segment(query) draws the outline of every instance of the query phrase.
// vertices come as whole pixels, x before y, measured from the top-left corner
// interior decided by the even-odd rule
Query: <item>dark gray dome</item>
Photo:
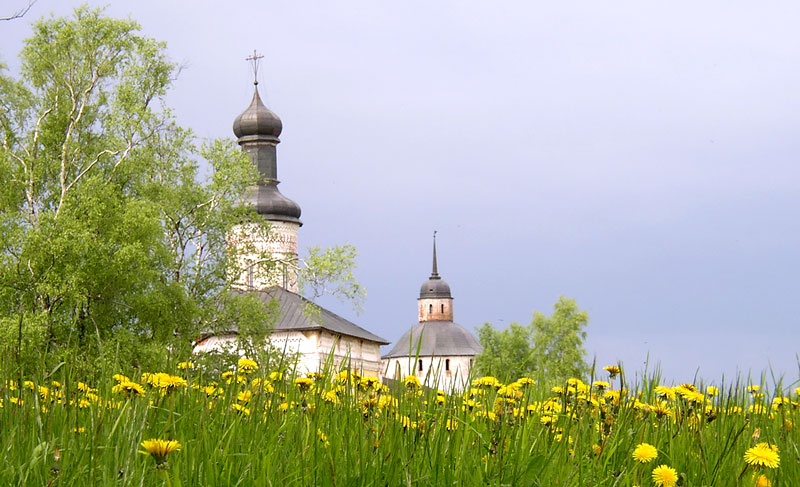
[[[237,117],[234,122],[233,127],[234,134],[239,138],[258,135],[274,137],[278,137],[281,133],[282,129],[282,123],[279,117],[265,106],[261,100],[256,87],[252,101],[248,108]]]
[[[420,289],[420,299],[431,298],[452,298],[449,284],[437,276],[433,276],[423,283]]]
[[[282,194],[277,187],[277,180],[267,184],[260,184],[257,186],[249,188],[247,197],[254,209],[269,220],[273,220],[300,223],[301,209],[297,203]]]
[[[448,298],[452,299],[450,287],[438,274],[438,269],[435,238],[436,232],[434,232],[433,248],[432,271],[431,275],[428,280],[423,283],[420,289],[420,299],[431,298]]]
[[[483,350],[476,338],[467,330],[459,325],[449,321],[430,321],[416,324],[401,337],[390,351],[381,358],[425,356],[475,356]]]

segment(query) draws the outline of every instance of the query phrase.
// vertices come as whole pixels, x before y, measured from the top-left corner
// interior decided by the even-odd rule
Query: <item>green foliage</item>
[[[527,327],[512,322],[507,329],[501,330],[495,330],[490,323],[485,323],[477,331],[479,341],[483,348],[483,352],[474,358],[474,365],[479,375],[498,377],[500,380],[507,381],[535,373],[533,357],[531,355],[531,330]]]
[[[342,245],[323,249],[316,247],[307,248],[308,255],[304,260],[304,266],[300,269],[301,285],[305,291],[309,291],[314,298],[324,295],[333,295],[353,303],[358,307],[363,302],[366,292],[364,288],[357,283],[353,274],[357,253],[356,248],[351,245]]]
[[[214,140],[198,146],[190,131],[178,127],[163,99],[176,73],[176,65],[168,59],[163,44],[141,35],[135,22],[106,18],[101,11],[80,7],[71,18],[51,18],[37,22],[21,53],[22,69],[17,80],[0,67],[0,212],[0,350],[25,369],[66,360],[89,374],[100,362],[164,364],[168,350],[175,355],[188,354],[191,341],[204,331],[238,328],[244,342],[261,342],[275,316],[256,297],[231,294],[233,279],[241,274],[241,259],[225,240],[242,227],[265,236],[270,225],[244,205],[239,195],[259,178],[256,168],[231,140]],[[346,246],[328,251],[312,250],[307,274],[315,289],[326,286],[327,279],[341,279],[341,286],[328,288],[352,298],[362,292],[351,275],[355,250]],[[212,168],[208,178],[199,177],[199,160]]]
[[[574,300],[562,296],[555,304],[553,314],[549,316],[539,312],[534,312],[531,324],[527,327],[514,323],[504,330],[496,330],[489,322],[477,329],[478,338],[484,350],[475,359],[477,374],[495,376],[503,380],[512,380],[517,377],[528,376],[536,376],[549,381],[560,381],[570,377],[585,377],[589,370],[584,358],[585,352],[583,345],[586,335],[585,328],[588,322],[588,315],[586,311],[581,311]]]
[[[584,359],[585,353],[583,342],[586,337],[585,327],[588,323],[588,314],[585,310],[581,311],[574,300],[561,296],[554,306],[554,313],[549,317],[539,312],[534,312],[533,319],[530,326],[533,339],[531,350],[534,368],[546,378],[561,379],[572,377],[587,377],[588,367]]]

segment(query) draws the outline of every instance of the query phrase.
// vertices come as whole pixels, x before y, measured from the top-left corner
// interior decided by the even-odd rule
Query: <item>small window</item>
[[[445,369],[446,371],[450,371],[450,359],[446,359],[445,362]]]
[[[419,359],[418,364],[418,370],[421,372],[423,369],[423,363],[422,359]]]
[[[470,359],[469,361],[469,365],[470,369],[471,369],[473,361],[473,359]]]
[[[441,313],[444,313],[445,311],[445,305],[443,304],[441,304]]]
[[[431,313],[432,315],[433,311],[433,305],[431,305],[433,304],[429,305],[429,313]]]

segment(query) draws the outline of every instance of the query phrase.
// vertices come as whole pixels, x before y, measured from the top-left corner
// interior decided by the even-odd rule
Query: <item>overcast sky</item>
[[[550,313],[560,294],[573,298],[590,313],[586,349],[600,366],[621,360],[630,374],[658,364],[668,380],[691,381],[697,372],[709,382],[770,369],[790,383],[797,381],[800,337],[800,224],[797,217],[800,206],[800,3],[795,1],[547,2],[406,1],[246,2],[136,0],[110,3],[107,14],[139,20],[144,34],[166,42],[171,59],[186,65],[168,98],[180,122],[201,137],[232,137],[231,122],[251,101],[252,73],[244,58],[255,49],[264,54],[259,86],[263,100],[284,122],[277,162],[282,192],[303,207],[300,247],[350,243],[359,249],[358,279],[369,291],[363,313],[356,315],[350,306],[327,300],[323,304],[392,342],[416,321],[419,286],[430,274],[431,234],[438,229],[439,272],[454,291],[456,322],[471,330],[487,321],[501,328],[512,322],[529,323],[534,310]],[[24,19],[0,23],[0,58],[16,71],[18,51],[34,20],[51,13],[67,15],[80,1],[39,0]],[[26,1],[10,0],[0,4],[6,11]]]

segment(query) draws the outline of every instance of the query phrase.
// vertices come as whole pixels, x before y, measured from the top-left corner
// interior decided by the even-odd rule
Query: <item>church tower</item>
[[[251,209],[263,217],[269,224],[266,232],[261,224],[245,223],[235,226],[227,236],[227,244],[235,250],[241,274],[233,277],[236,291],[254,295],[264,302],[277,305],[277,317],[273,323],[249,323],[250,327],[262,325],[269,332],[264,345],[288,354],[287,358],[298,361],[293,365],[299,373],[319,372],[331,364],[335,370],[346,368],[367,376],[380,377],[382,370],[380,347],[389,343],[382,338],[298,294],[298,249],[297,240],[301,211],[299,205],[282,194],[278,188],[276,147],[282,130],[281,120],[263,104],[258,92],[257,63],[260,57],[255,53],[248,60],[253,61],[256,78],[253,97],[249,107],[234,120],[233,130],[241,147],[258,170],[259,176],[255,184],[247,189],[244,196]],[[225,330],[208,330],[193,343],[194,354],[223,350],[242,353],[238,343],[238,326]]]
[[[433,249],[433,257],[432,272],[430,278],[422,284],[418,301],[419,309],[419,322],[438,321],[453,321],[453,300],[449,285],[439,276],[437,262],[435,233],[434,232]]]
[[[482,351],[482,347],[473,335],[466,329],[454,322],[453,303],[450,286],[439,276],[436,247],[436,239],[434,233],[432,273],[428,280],[421,285],[418,301],[418,322],[406,331],[387,354],[383,355],[383,367],[387,376],[398,380],[409,375],[417,376],[426,386],[440,389],[450,392],[461,392],[468,386],[473,358]]]
[[[237,248],[240,267],[243,271],[233,284],[240,289],[263,290],[276,285],[296,293],[298,289],[297,268],[298,251],[297,240],[301,211],[299,205],[282,194],[278,189],[276,148],[282,129],[281,119],[263,104],[258,91],[258,81],[255,80],[252,102],[234,121],[233,130],[243,151],[247,154],[259,171],[259,178],[255,185],[248,188],[245,197],[252,209],[269,221],[269,232],[259,231],[257,225],[245,224],[236,226],[228,236],[228,242]]]

